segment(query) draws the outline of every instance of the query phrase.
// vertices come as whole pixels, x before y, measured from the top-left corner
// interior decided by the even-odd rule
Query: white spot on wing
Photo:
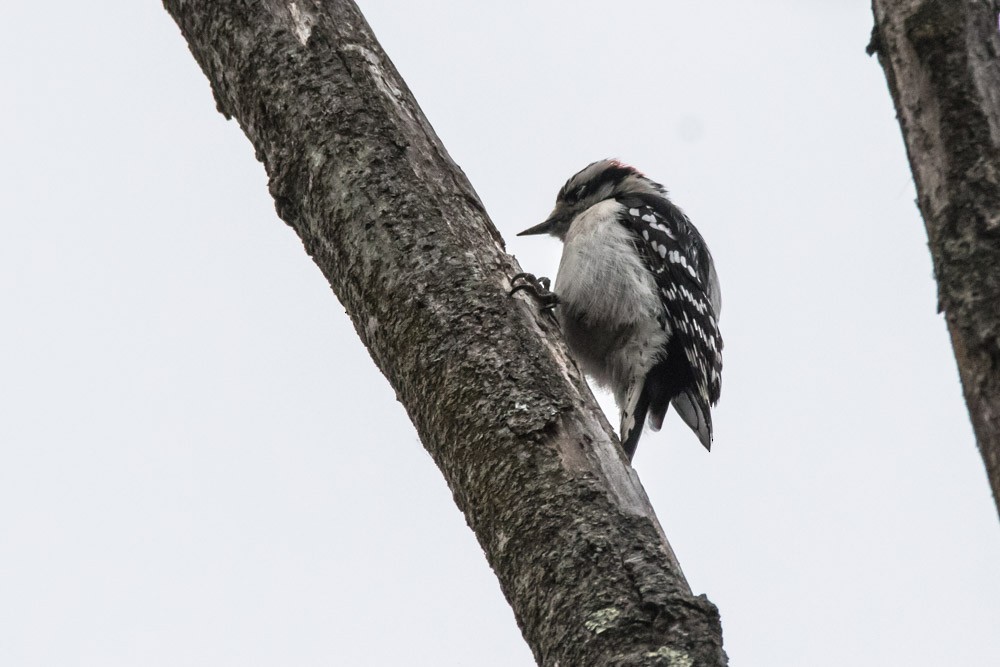
[[[658,222],[651,222],[649,226],[653,229],[660,231],[666,235],[669,239],[676,240],[676,236],[670,228],[663,224]]]

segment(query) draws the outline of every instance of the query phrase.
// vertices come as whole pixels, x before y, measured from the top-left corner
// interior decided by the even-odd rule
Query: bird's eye
[[[585,184],[583,184],[574,189],[572,195],[574,199],[579,200],[583,198],[587,192],[588,188]]]

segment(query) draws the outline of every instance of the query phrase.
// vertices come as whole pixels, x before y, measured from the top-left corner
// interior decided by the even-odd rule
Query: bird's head
[[[579,214],[602,201],[630,194],[650,194],[663,197],[665,193],[663,186],[651,180],[634,168],[615,159],[606,159],[592,163],[571,177],[559,191],[553,211],[545,221],[519,233],[518,236],[548,234],[564,239],[572,221]]]

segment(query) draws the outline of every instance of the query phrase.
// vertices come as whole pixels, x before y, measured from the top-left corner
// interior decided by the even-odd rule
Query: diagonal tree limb
[[[918,192],[918,204],[925,222],[938,285],[939,307],[945,314],[970,416],[997,507],[1000,512],[1000,32],[998,28],[998,3],[994,0],[872,0],[876,26],[868,53],[877,52],[892,94]]]
[[[346,308],[370,354],[395,389],[484,550],[539,665],[616,665],[725,666],[718,612],[706,598],[692,594],[634,471],[627,465],[610,428],[576,367],[568,359],[553,322],[525,297],[508,298],[509,277],[520,270],[461,170],[454,164],[351,0],[164,0],[211,84],[220,112],[238,120],[266,168],[279,215],[294,229]]]

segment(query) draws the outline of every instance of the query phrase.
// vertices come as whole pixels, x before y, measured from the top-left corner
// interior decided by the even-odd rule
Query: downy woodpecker
[[[551,234],[565,243],[553,292],[548,292],[548,281],[524,274],[513,277],[513,291],[526,288],[555,309],[570,350],[585,372],[613,393],[621,415],[620,436],[624,451],[631,461],[647,417],[652,430],[659,430],[671,404],[708,450],[712,441],[711,407],[719,400],[723,345],[717,323],[721,307],[719,281],[707,244],[685,214],[670,201],[664,188],[628,165],[611,159],[594,162],[570,178],[558,193],[555,208],[546,220],[518,235]]]

